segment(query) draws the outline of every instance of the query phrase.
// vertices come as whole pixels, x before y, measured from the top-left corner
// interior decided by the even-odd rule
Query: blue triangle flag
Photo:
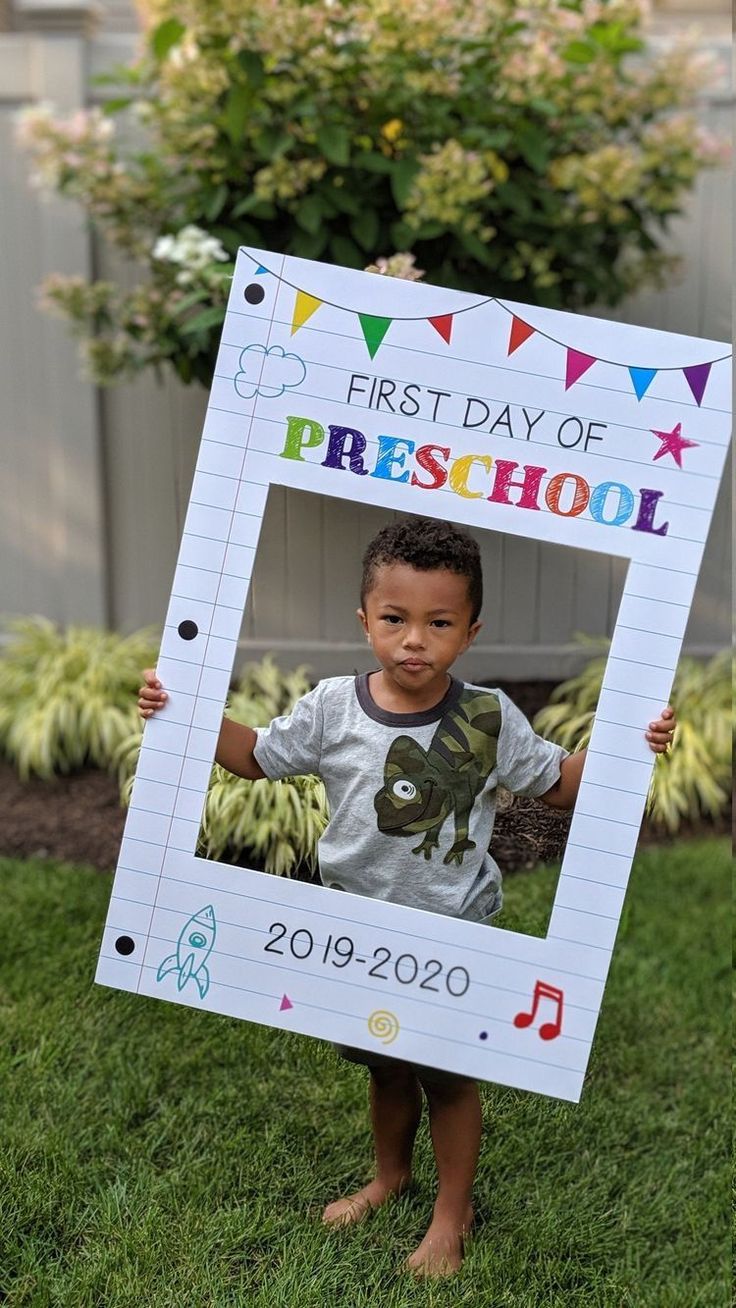
[[[658,370],[656,369],[629,367],[629,371],[631,378],[638,400],[642,399]]]
[[[268,273],[268,269],[261,265],[260,264],[256,271],[255,275],[259,275],[263,274]]]

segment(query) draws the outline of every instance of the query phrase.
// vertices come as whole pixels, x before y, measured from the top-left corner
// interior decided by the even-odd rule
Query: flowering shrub
[[[64,313],[84,339],[89,370],[101,382],[168,359],[184,379],[209,380],[234,257],[240,242],[361,268],[368,262],[387,272],[395,250],[413,253],[433,281],[566,308],[617,302],[633,287],[663,275],[670,264],[659,244],[668,219],[678,211],[699,168],[718,161],[722,148],[700,131],[689,111],[710,70],[683,42],[658,58],[643,59],[641,0],[341,0],[145,0],[149,22],[145,52],[136,64],[115,74],[128,93],[97,110],[60,122],[43,106],[24,116],[20,135],[34,158],[37,182],[78,200],[114,245],[146,266],[148,278],[131,294],[105,283],[55,277],[45,288],[46,302]],[[146,148],[117,142],[112,116],[128,107],[142,120]],[[409,255],[397,267],[416,276]]]

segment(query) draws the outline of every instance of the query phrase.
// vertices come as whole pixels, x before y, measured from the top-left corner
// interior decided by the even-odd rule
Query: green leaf
[[[157,26],[151,35],[150,42],[153,53],[157,60],[162,61],[173,47],[180,41],[186,30],[184,24],[177,18],[171,17]]]
[[[525,124],[519,127],[516,134],[516,140],[519,151],[523,158],[536,173],[545,173],[549,160],[549,150],[548,139],[544,131],[529,124]]]
[[[207,330],[212,327],[221,324],[225,318],[225,306],[211,307],[196,315],[180,329],[180,335],[188,335]]]
[[[246,75],[251,86],[256,89],[260,88],[265,80],[265,73],[261,55],[257,51],[243,50],[238,53],[237,61]]]
[[[324,228],[313,235],[302,231],[294,231],[289,242],[289,251],[298,257],[310,259],[316,259],[325,251],[329,238],[329,232]]]
[[[104,101],[102,107],[102,113],[109,115],[113,115],[128,107],[134,101],[132,96],[115,98]]]
[[[362,268],[365,262],[358,247],[349,238],[339,235],[331,237],[329,244],[331,252],[336,262],[343,266],[357,268]]]
[[[523,188],[514,182],[508,181],[498,186],[495,193],[496,198],[502,208],[507,207],[523,218],[530,218],[532,211],[530,197]]]
[[[420,168],[419,162],[412,159],[403,159],[394,163],[391,175],[391,187],[393,196],[398,208],[402,210],[404,209],[415,178]]]
[[[195,304],[206,298],[210,292],[204,289],[200,289],[189,293],[173,305],[169,311],[171,317],[178,316],[185,312]]]
[[[563,56],[568,62],[583,65],[590,63],[596,57],[596,53],[595,49],[591,43],[579,40],[576,40],[569,43],[563,50]]]
[[[351,219],[349,224],[351,233],[359,245],[364,249],[374,254],[379,231],[379,222],[377,214],[373,210],[364,209],[362,213]]]
[[[293,142],[293,138],[287,133],[278,128],[263,129],[254,139],[254,145],[258,158],[270,163],[275,158],[281,157],[289,149]]]
[[[392,224],[390,230],[391,241],[397,251],[402,251],[410,249],[412,244],[417,238],[416,231],[403,221],[397,221]]]
[[[358,215],[364,207],[365,199],[355,192],[351,186],[337,186],[331,185],[327,191],[323,186],[321,193],[332,215],[339,213],[347,213],[351,215]]]
[[[457,232],[457,238],[468,253],[481,264],[486,265],[489,260],[489,255],[487,247],[484,244],[475,234],[468,232]]]
[[[296,222],[307,232],[314,235],[320,230],[324,217],[324,208],[317,194],[310,194],[300,203],[295,215]]]
[[[253,194],[235,206],[232,212],[233,217],[238,217],[247,214],[259,221],[272,221],[276,215],[276,209],[272,202],[263,199]]]
[[[214,226],[211,230],[211,234],[218,239],[233,256],[237,253],[238,247],[248,239],[244,234],[248,224],[243,224],[236,229],[234,228],[222,225]]]
[[[225,130],[233,145],[237,145],[242,141],[252,102],[252,94],[250,88],[243,84],[235,84],[229,90],[226,101],[224,115]]]
[[[350,156],[350,138],[347,129],[338,125],[326,125],[317,132],[317,146],[326,159],[334,165],[343,166],[348,164]]]
[[[442,235],[448,230],[446,224],[439,221],[431,221],[422,224],[413,234],[413,240],[432,240]]]
[[[222,182],[212,193],[210,199],[206,201],[204,209],[205,216],[212,223],[220,214],[227,200],[229,192],[228,186]]]
[[[379,153],[368,152],[359,154],[354,157],[354,166],[356,170],[362,170],[379,174],[389,175],[393,172],[395,161]]]

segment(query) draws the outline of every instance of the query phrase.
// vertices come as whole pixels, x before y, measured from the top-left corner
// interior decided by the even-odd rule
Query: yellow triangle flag
[[[291,335],[295,334],[321,305],[322,301],[302,291],[297,291],[291,329]]]

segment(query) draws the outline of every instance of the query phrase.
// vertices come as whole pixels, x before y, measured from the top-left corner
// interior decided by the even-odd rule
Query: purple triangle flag
[[[682,369],[682,370],[698,406],[702,405],[701,404],[708,381],[710,372],[712,366],[711,362]]]

